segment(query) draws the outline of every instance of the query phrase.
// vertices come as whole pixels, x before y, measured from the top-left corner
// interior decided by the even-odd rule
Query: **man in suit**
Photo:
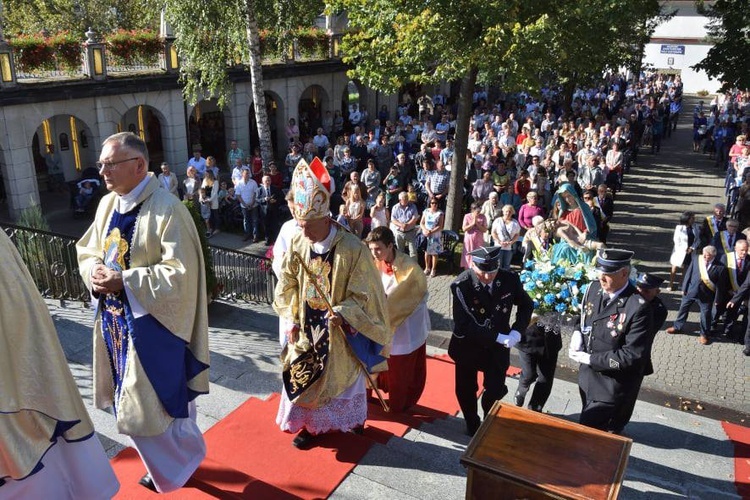
[[[610,229],[609,224],[614,214],[614,204],[612,196],[608,192],[607,184],[600,184],[597,189],[596,205],[600,208],[602,223],[599,238],[602,243],[606,243],[606,239]]]
[[[744,305],[745,300],[738,300],[738,307],[728,307],[728,303],[733,297],[744,283],[750,269],[750,261],[747,257],[748,249],[748,241],[745,239],[738,239],[734,246],[734,251],[721,255],[718,262],[726,268],[728,283],[724,291],[725,295],[717,298],[717,306],[713,316],[712,332],[717,329],[717,324],[721,316],[725,313],[724,326],[723,331],[725,336],[731,336],[733,328],[742,309],[746,314],[746,309]]]
[[[522,334],[529,323],[533,309],[533,302],[524,290],[517,275],[513,272],[498,269],[501,247],[482,247],[470,253],[472,261],[471,268],[461,273],[451,285],[453,301],[454,328],[448,351],[456,366],[456,395],[466,422],[466,432],[473,437],[481,422],[477,410],[478,371],[484,372],[484,391],[481,402],[485,417],[496,400],[500,400],[508,391],[505,382],[506,372],[510,364],[509,350],[522,339]],[[514,304],[516,308],[515,322],[511,325],[510,320]]]
[[[701,226],[700,239],[701,237],[700,249],[711,244],[712,240],[717,233],[726,230],[727,217],[725,215],[726,206],[720,202],[714,205],[713,215],[705,218]]]
[[[729,325],[730,319],[730,314],[735,323],[738,316],[742,310],[747,316],[747,307],[746,302],[750,293],[750,273],[746,272],[745,276],[740,287],[734,293],[730,300],[726,303],[727,317],[725,327],[725,335],[732,336],[732,325]],[[745,331],[743,355],[750,356],[750,321]],[[729,279],[731,286],[733,284],[731,275]],[[745,243],[745,254],[747,251],[747,243]],[[743,261],[743,267],[746,268],[747,264]],[[737,270],[738,279],[740,274]],[[737,267],[741,267],[738,262]],[[744,261],[748,261],[745,257]],[[737,244],[741,244],[741,241]]]
[[[739,221],[735,219],[728,219],[725,224],[726,229],[718,232],[714,236],[710,244],[716,248],[717,252],[717,257],[720,257],[727,253],[731,253],[734,248],[734,244],[739,240],[746,239],[746,235],[742,233],[738,232],[739,226]]]
[[[622,431],[616,417],[623,412],[623,408],[632,398],[632,392],[637,392],[650,356],[650,349],[653,326],[652,308],[629,281],[631,251],[612,249],[599,249],[596,258],[596,269],[600,271],[599,280],[591,283],[583,297],[580,328],[574,332],[569,346],[569,357],[579,363],[579,390],[582,402],[580,423],[597,429],[614,432]]]
[[[713,308],[716,304],[717,297],[723,297],[727,279],[726,268],[720,264],[716,258],[716,248],[710,245],[703,248],[701,255],[694,257],[685,275],[683,282],[683,295],[677,317],[672,326],[665,331],[670,334],[682,333],[682,329],[686,321],[690,308],[696,301],[700,309],[700,334],[699,341],[703,346],[709,343],[710,328]]]
[[[611,422],[611,428],[614,433],[620,434],[631,418],[643,378],[654,373],[651,357],[652,346],[656,335],[665,323],[668,313],[667,308],[658,296],[664,279],[648,273],[641,273],[636,279],[636,287],[639,294],[651,305],[653,320],[647,341],[646,359],[643,372],[639,379],[633,385],[630,392],[626,396],[616,415]]]
[[[280,211],[284,198],[283,192],[272,185],[270,176],[264,175],[262,178],[261,185],[257,189],[256,198],[259,204],[260,210],[260,218],[264,227],[265,243],[268,246],[272,245],[275,241],[280,229]]]

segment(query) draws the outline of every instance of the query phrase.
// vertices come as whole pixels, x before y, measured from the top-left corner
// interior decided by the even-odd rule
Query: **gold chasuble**
[[[160,188],[157,178],[150,174],[149,181],[134,203],[141,205],[130,242],[129,267],[122,271],[123,282],[128,291],[150,316],[183,343],[194,359],[207,366],[209,362],[207,296],[203,259],[197,230],[189,212],[179,200],[166,190]],[[150,380],[141,358],[159,354],[139,352],[132,342],[129,346],[117,403],[117,427],[119,432],[133,436],[156,436],[163,433],[174,419],[166,410],[155,387],[161,380]],[[113,192],[103,198],[98,206],[95,221],[77,244],[78,257],[81,276],[88,287],[93,266],[102,263],[125,242],[112,238],[112,233],[108,234],[109,223],[118,205],[118,196]],[[113,406],[115,399],[112,369],[104,336],[103,337],[101,311],[97,315],[94,330],[94,403],[99,409]],[[187,380],[187,389],[193,393],[207,393],[209,388],[208,368]]]
[[[283,261],[281,274],[275,290],[274,308],[281,317],[303,328],[296,343],[287,345],[281,354],[282,368],[286,376],[292,367],[291,379],[295,387],[304,386],[303,390],[288,397],[293,404],[308,408],[322,407],[341,394],[357,380],[361,369],[340,330],[326,333],[321,331],[304,331],[306,323],[306,308],[320,312],[325,307],[304,270],[292,257],[296,252],[316,275],[319,284],[330,300],[334,311],[343,316],[347,336],[353,331],[384,347],[392,340],[392,332],[386,316],[385,297],[380,278],[369,251],[357,237],[338,228],[331,245],[330,256],[322,259],[318,257],[311,261],[312,243],[301,234],[297,234],[292,240]],[[319,363],[320,335],[328,335],[327,343],[323,341],[324,363]],[[371,371],[381,371],[387,368],[383,362]],[[302,363],[309,358],[310,363]]]
[[[22,479],[30,474],[59,436],[68,441],[79,441],[93,434],[93,426],[69,369],[48,309],[15,247],[4,231],[0,230],[0,478]]]

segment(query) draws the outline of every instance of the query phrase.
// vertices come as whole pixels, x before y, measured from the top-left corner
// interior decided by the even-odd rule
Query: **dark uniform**
[[[659,297],[655,296],[649,303],[652,311],[653,319],[652,327],[649,333],[649,340],[645,365],[643,375],[633,387],[623,402],[618,413],[611,421],[611,430],[616,433],[620,434],[631,418],[641,385],[644,376],[653,374],[654,370],[651,358],[652,347],[657,333],[661,330],[666,320],[669,311]],[[636,283],[639,290],[659,288],[664,280],[653,275],[642,273],[638,278]]]
[[[496,400],[501,399],[508,391],[505,382],[506,372],[509,366],[509,348],[497,342],[498,333],[507,334],[513,330],[523,333],[529,323],[534,304],[523,289],[518,276],[510,271],[499,270],[489,290],[481,283],[472,268],[460,274],[452,284],[454,328],[448,352],[456,365],[456,395],[467,425],[467,432],[472,436],[481,423],[477,411],[478,371],[484,372],[484,393],[482,397],[482,407],[486,416]],[[513,305],[517,306],[515,321],[511,327],[510,321]]]
[[[537,324],[527,328],[522,340],[516,346],[519,352],[519,357],[522,371],[514,401],[517,406],[523,406],[526,395],[531,385],[536,382],[527,408],[541,412],[552,390],[559,351],[562,347],[562,339],[560,333]]]
[[[621,408],[639,388],[647,366],[652,342],[653,318],[651,307],[638,293],[634,286],[628,283],[623,291],[605,306],[604,301],[607,294],[603,292],[599,282],[592,282],[583,301],[582,328],[585,351],[590,354],[590,363],[579,365],[579,388],[582,401],[581,424],[600,429],[618,431],[611,426],[611,419],[620,412]]]

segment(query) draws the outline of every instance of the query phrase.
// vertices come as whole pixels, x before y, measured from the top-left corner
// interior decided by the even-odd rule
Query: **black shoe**
[[[158,492],[151,476],[148,473],[142,477],[138,482],[138,484],[154,492]]]
[[[466,424],[466,434],[472,437],[475,435],[478,430],[481,422],[472,423],[468,422]]]
[[[745,356],[750,356],[750,347],[747,347],[742,350],[744,351],[742,351]]]
[[[364,425],[360,425],[351,429],[350,432],[354,434],[362,436],[363,434],[364,436]]]
[[[517,393],[514,396],[514,404],[518,407],[523,407],[524,401],[525,398]]]
[[[311,442],[315,436],[310,433],[305,429],[302,429],[293,440],[292,444],[295,447],[302,450],[309,449]]]

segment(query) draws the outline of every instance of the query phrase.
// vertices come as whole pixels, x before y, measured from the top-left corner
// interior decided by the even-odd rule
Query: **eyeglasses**
[[[95,164],[96,168],[100,171],[105,169],[110,171],[115,170],[117,165],[131,161],[139,159],[139,157],[134,157],[122,160],[113,162],[96,162]]]

